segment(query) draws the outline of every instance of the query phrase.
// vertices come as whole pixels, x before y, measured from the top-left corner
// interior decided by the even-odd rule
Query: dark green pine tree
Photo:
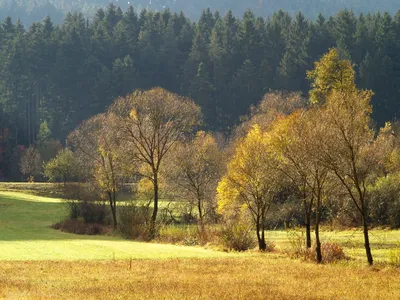
[[[229,113],[233,118],[237,118],[241,115],[243,115],[247,112],[249,108],[260,100],[260,96],[258,91],[259,85],[257,78],[257,71],[251,60],[247,59],[235,74],[234,74],[232,82],[232,97],[233,103],[230,103],[229,108]]]
[[[336,41],[337,47],[338,47],[343,58],[352,59],[355,51],[355,42],[354,37],[356,30],[357,19],[352,11],[346,9],[339,12],[336,17],[334,23],[334,37]]]
[[[205,116],[206,124],[211,128],[215,128],[216,120],[217,108],[215,104],[213,95],[214,91],[214,87],[210,81],[204,63],[199,63],[198,70],[197,74],[191,83],[190,90],[190,95],[202,108],[203,112]]]
[[[308,22],[300,11],[296,16],[294,21],[288,29],[284,31],[285,45],[285,52],[280,63],[278,72],[279,74],[279,88],[284,90],[299,91],[306,92],[309,85],[304,75],[311,66],[308,54],[310,37],[310,27]]]

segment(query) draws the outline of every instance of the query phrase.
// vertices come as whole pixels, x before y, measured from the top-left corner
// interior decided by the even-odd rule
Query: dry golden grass
[[[143,260],[124,261],[70,262],[66,261],[54,262],[49,261],[37,262],[2,262],[0,270],[0,297],[15,299],[211,299],[339,299],[400,299],[400,270],[386,266],[376,266],[371,268],[360,264],[348,263],[333,265],[317,265],[288,259],[277,254],[267,254],[265,255],[247,256],[231,258],[207,259]]]

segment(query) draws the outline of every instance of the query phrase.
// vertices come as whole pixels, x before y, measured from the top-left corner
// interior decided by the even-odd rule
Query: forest
[[[38,142],[39,127],[45,123],[54,139],[64,144],[67,134],[83,121],[91,116],[104,111],[115,98],[126,95],[136,89],[147,89],[157,86],[193,99],[200,106],[205,117],[202,128],[228,134],[244,115],[250,113],[250,107],[258,104],[266,92],[275,90],[298,91],[303,95],[307,95],[311,82],[304,76],[316,60],[331,47],[337,47],[343,57],[352,61],[356,73],[355,78],[358,87],[372,89],[373,122],[378,126],[397,118],[400,62],[400,14],[379,13],[355,16],[353,12],[345,9],[333,17],[326,18],[321,15],[313,22],[300,13],[293,17],[282,11],[276,12],[271,18],[263,19],[248,11],[241,18],[237,18],[230,12],[223,16],[208,9],[203,11],[198,22],[192,23],[183,13],[177,14],[170,11],[156,12],[142,10],[139,14],[131,7],[124,11],[111,4],[105,9],[98,10],[92,22],[88,22],[81,13],[68,14],[62,26],[54,25],[49,17],[26,28],[19,22],[7,17],[0,26],[0,84],[1,147],[2,157],[0,167],[3,178],[21,180],[17,165],[22,149]]]
[[[90,0],[86,1],[80,0],[70,0],[66,1],[56,0],[31,0],[27,1],[17,0],[0,0],[0,20],[9,16],[15,19],[20,19],[24,25],[29,25],[33,22],[42,20],[47,16],[51,17],[54,23],[61,24],[65,15],[71,12],[79,12],[91,20],[99,8],[106,8],[110,2],[124,9],[128,8],[131,5],[139,12],[144,9],[160,12],[167,8],[174,12],[180,13],[182,11],[185,15],[193,20],[198,20],[201,14],[202,9],[209,8],[214,11],[218,10],[221,14],[225,14],[230,10],[237,17],[242,15],[246,10],[250,9],[258,14],[256,15],[264,18],[272,16],[274,12],[282,9],[292,15],[294,15],[298,12],[302,12],[308,17],[314,19],[321,13],[327,16],[334,15],[344,9],[350,9],[356,14],[363,13],[383,11],[394,13],[398,10],[398,4],[396,0],[383,0],[378,2],[370,0],[333,0],[329,1],[319,0],[310,0],[306,1],[296,0],[276,1],[278,0],[250,0],[246,1],[236,0],[219,0],[215,1],[205,0],[198,1],[192,0],[113,0]]]

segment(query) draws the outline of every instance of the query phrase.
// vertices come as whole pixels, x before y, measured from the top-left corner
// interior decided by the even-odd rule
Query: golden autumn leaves
[[[382,158],[378,155],[385,156],[390,149],[385,149],[384,137],[375,138],[370,116],[372,109],[370,102],[373,92],[356,89],[355,75],[351,62],[341,59],[338,49],[332,49],[315,64],[315,68],[306,75],[313,82],[308,105],[286,109],[283,113],[270,114],[256,113],[250,121],[252,125],[244,137],[238,140],[235,151],[228,164],[228,170],[218,186],[219,207],[221,211],[235,204],[246,205],[255,221],[260,251],[265,244],[263,233],[263,222],[273,201],[274,194],[280,183],[287,181],[296,186],[302,198],[307,232],[307,247],[311,247],[310,225],[312,212],[315,213],[316,250],[318,261],[322,261],[319,237],[320,208],[322,201],[331,195],[330,186],[340,186],[344,193],[352,200],[360,215],[363,223],[366,252],[369,264],[373,263],[368,234],[368,185],[374,182],[377,176],[377,168]],[[284,106],[276,100],[270,110]],[[263,100],[259,110],[269,103]],[[281,102],[290,103],[285,101],[284,97],[280,97]]]

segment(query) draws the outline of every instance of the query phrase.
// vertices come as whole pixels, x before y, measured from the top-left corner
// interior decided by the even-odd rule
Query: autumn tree
[[[34,146],[31,146],[24,151],[22,157],[21,156],[20,167],[21,173],[26,176],[27,176],[29,181],[34,181],[35,176],[39,175],[42,169],[42,160],[40,154]]]
[[[320,210],[322,203],[324,187],[325,187],[328,175],[328,169],[318,161],[314,155],[318,148],[316,137],[316,127],[318,123],[315,118],[316,110],[298,111],[289,116],[278,119],[271,127],[272,144],[277,153],[279,153],[280,165],[279,167],[282,172],[298,189],[302,198],[304,210],[306,231],[306,247],[311,248],[311,221],[312,213],[315,212],[315,228],[316,246],[317,262],[322,262],[321,244],[319,234]]]
[[[307,72],[307,77],[311,82],[311,89],[309,93],[311,102],[315,104],[318,103],[324,103],[328,95],[334,90],[343,92],[345,91],[350,92],[356,90],[355,81],[355,72],[350,61],[348,60],[342,59],[340,51],[336,48],[331,48],[319,61],[315,62],[313,70]]]
[[[67,148],[62,150],[57,153],[56,157],[45,163],[44,168],[44,175],[52,182],[63,182],[65,186],[67,184],[65,183],[79,179],[80,179],[82,172],[82,167],[80,164],[80,162],[76,156],[70,149]]]
[[[281,177],[277,167],[278,161],[275,153],[271,150],[271,146],[270,136],[261,130],[259,126],[255,125],[250,131],[245,138],[238,142],[235,153],[228,163],[228,169],[226,174],[220,182],[218,188],[219,210],[222,211],[231,205],[245,205],[251,214],[256,230],[259,248],[262,252],[266,249],[265,234],[265,223],[268,212],[272,204],[274,196],[279,188],[280,181]]]
[[[84,122],[68,136],[67,142],[74,148],[76,154],[81,160],[84,166],[80,166],[88,169],[89,178],[93,180],[95,184],[103,194],[107,197],[112,214],[114,228],[117,228],[117,207],[116,203],[119,190],[124,182],[125,176],[125,172],[124,149],[121,149],[121,140],[117,139],[115,134],[111,130],[112,116],[105,114],[100,114]]]
[[[167,181],[184,199],[189,201],[191,206],[197,209],[200,223],[203,224],[205,219],[214,213],[216,208],[215,198],[217,184],[222,174],[224,161],[223,156],[217,145],[216,141],[212,135],[199,130],[193,140],[182,142],[177,144],[170,156],[169,162],[166,165],[166,170],[165,170]]]
[[[352,200],[361,216],[363,226],[365,250],[369,265],[373,265],[373,259],[370,247],[368,228],[368,186],[375,178],[374,170],[378,160],[373,150],[374,140],[374,132],[371,128],[371,118],[372,108],[370,103],[373,93],[369,91],[361,91],[357,89],[354,80],[354,71],[349,61],[340,59],[339,50],[332,49],[315,64],[315,69],[309,73],[309,78],[313,80],[310,95],[314,102],[320,104],[321,108],[319,112],[320,117],[318,127],[320,131],[320,139],[317,154],[319,161],[335,175]]]
[[[191,99],[177,95],[161,88],[154,88],[147,91],[137,91],[123,98],[117,99],[108,111],[113,114],[118,118],[115,129],[120,138],[125,141],[131,160],[146,165],[150,173],[140,174],[152,181],[154,194],[153,201],[153,210],[150,223],[150,238],[154,238],[156,234],[155,226],[158,211],[159,193],[159,177],[161,168],[166,155],[176,143],[188,133],[192,132],[195,127],[200,123],[201,115],[200,108]]]
[[[262,128],[260,129],[267,130],[277,118],[282,116],[289,115],[299,109],[305,108],[307,103],[306,98],[302,96],[299,92],[270,91],[264,95],[260,103],[256,106],[251,106],[249,116],[236,128],[235,135],[240,137],[243,136],[256,124]]]
[[[370,114],[372,110],[370,104],[371,92],[360,91],[349,93],[336,91],[327,98],[326,106],[323,112],[324,126],[324,138],[320,145],[318,154],[322,162],[335,174],[346,190],[361,215],[364,233],[364,240],[366,253],[369,265],[373,263],[369,240],[368,229],[368,186],[374,180],[374,169],[378,161],[372,150],[374,139],[374,131],[369,127],[371,123]]]

